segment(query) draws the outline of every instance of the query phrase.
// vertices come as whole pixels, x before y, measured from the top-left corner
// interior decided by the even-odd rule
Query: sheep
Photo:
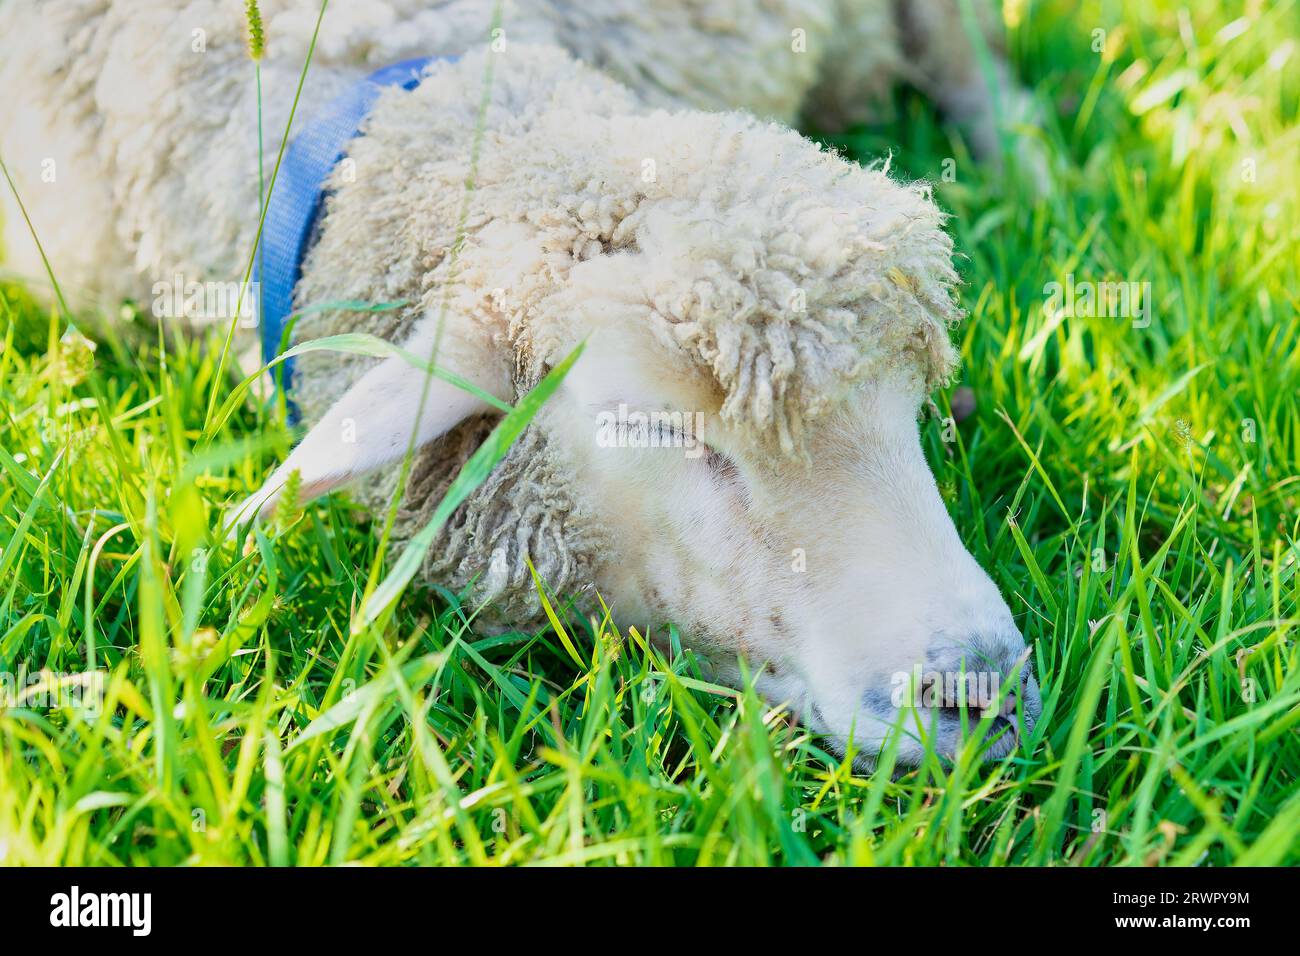
[[[840,74],[784,49],[793,22],[832,48],[837,5],[827,0],[743,0],[756,26],[730,45],[702,14],[678,27],[685,3],[536,4],[507,21],[493,49],[482,48],[493,5],[483,0],[353,6],[323,28],[301,110],[308,114],[375,64],[423,52],[459,56],[432,62],[418,88],[383,93],[331,181],[330,200],[295,293],[297,303],[406,301],[390,313],[319,310],[297,320],[298,340],[363,328],[436,362],[499,401],[515,402],[582,342],[583,356],[491,477],[451,518],[423,563],[424,576],[472,595],[484,622],[523,627],[542,619],[530,564],[553,591],[590,602],[598,593],[622,619],[653,627],[673,620],[721,681],[739,682],[743,660],[755,668],[759,693],[788,706],[837,748],[872,755],[901,727],[900,761],[917,762],[926,750],[898,679],[924,664],[932,674],[983,673],[993,677],[964,701],[990,711],[988,756],[1006,755],[1041,710],[1023,639],[997,588],[962,545],[919,448],[916,415],[927,394],[954,373],[957,357],[946,330],[958,321],[951,241],[926,186],[893,181],[886,167],[861,169],[757,114],[790,119],[811,90],[825,90],[824,109],[845,113],[876,78],[839,48]],[[180,13],[100,0],[57,0],[38,14],[65,42],[7,58],[1,82],[26,69],[36,95],[0,118],[0,133],[31,124],[47,136],[18,142],[27,160],[52,142],[83,177],[72,183],[83,253],[64,257],[75,229],[42,230],[56,262],[93,290],[129,294],[132,274],[238,275],[253,243],[257,170],[245,149],[253,115],[237,8],[197,1]],[[398,357],[381,361],[324,351],[300,356],[294,398],[311,430],[264,486],[235,511],[235,522],[272,510],[291,472],[308,498],[353,482],[360,503],[381,511],[412,433],[419,450],[396,520],[396,541],[424,525],[454,475],[493,426],[494,406]],[[264,66],[268,129],[281,128],[312,24],[310,4],[267,4],[268,32],[282,53]],[[940,752],[955,753],[964,732],[957,701],[945,698],[923,716]],[[0,6],[0,36],[32,22],[32,7]],[[203,30],[203,56],[158,47],[158,38],[190,37]],[[864,12],[864,38],[887,21],[882,3],[844,3]]]

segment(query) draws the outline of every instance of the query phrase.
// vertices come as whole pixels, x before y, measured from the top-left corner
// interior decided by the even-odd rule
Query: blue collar
[[[425,67],[436,59],[456,60],[452,56],[409,59],[383,68],[364,78],[327,105],[297,133],[285,151],[267,206],[255,271],[261,297],[260,321],[263,362],[271,362],[281,351],[286,323],[293,311],[293,295],[324,199],[325,181],[341,158],[382,90],[397,85],[410,91],[421,83]],[[286,396],[291,389],[292,359],[282,363],[282,383]]]

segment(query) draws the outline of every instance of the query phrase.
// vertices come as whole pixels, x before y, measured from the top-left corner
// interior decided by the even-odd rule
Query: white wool
[[[189,0],[175,5],[133,0],[8,0],[0,6],[0,88],[23,94],[0,97],[0,147],[62,285],[81,302],[103,302],[111,313],[123,298],[149,303],[156,283],[180,273],[188,279],[235,281],[244,276],[255,230],[257,203],[257,108],[242,5],[231,0]],[[761,117],[792,123],[806,102],[822,123],[860,120],[897,77],[926,80],[938,94],[968,90],[974,56],[955,29],[957,0],[916,0],[903,6],[883,0],[505,0],[496,44],[553,43],[617,80],[645,105],[748,110]],[[292,129],[365,73],[408,57],[458,55],[485,43],[498,0],[334,0],[324,18]],[[263,0],[267,52],[262,66],[265,175],[269,181],[319,10],[318,0]],[[2,193],[5,267],[41,284],[45,270],[8,189]],[[979,98],[960,107],[977,115]],[[920,57],[923,70],[906,66]]]

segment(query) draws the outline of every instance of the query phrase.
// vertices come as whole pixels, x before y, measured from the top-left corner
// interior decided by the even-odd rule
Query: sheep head
[[[769,700],[789,702],[810,725],[870,756],[893,727],[901,730],[900,760],[918,760],[928,732],[938,749],[951,754],[988,709],[989,755],[1005,755],[1041,710],[1023,639],[995,585],[962,545],[923,456],[916,423],[922,402],[956,365],[947,327],[956,321],[950,241],[926,188],[894,183],[883,169],[863,169],[826,154],[790,132],[744,119],[677,117],[652,120],[693,145],[687,161],[711,171],[703,188],[643,200],[612,229],[604,252],[574,265],[564,286],[543,303],[526,352],[544,366],[584,339],[587,349],[539,425],[548,435],[549,456],[574,478],[575,496],[608,536],[593,576],[604,599],[627,619],[651,625],[671,620],[727,681],[737,679],[736,658],[745,658]]]
[[[988,737],[987,755],[1005,755],[1041,710],[1024,642],[997,588],[963,546],[924,459],[916,422],[921,403],[956,364],[946,328],[957,319],[950,241],[927,191],[843,161],[789,132],[745,117],[663,113],[567,123],[561,114],[535,145],[509,143],[511,157],[538,157],[533,166],[485,156],[477,228],[465,244],[458,282],[446,315],[432,294],[407,349],[421,355],[441,335],[439,362],[503,399],[514,400],[581,342],[585,353],[492,478],[455,514],[425,568],[440,583],[470,587],[518,626],[537,613],[528,560],[560,595],[590,584],[623,620],[659,632],[670,621],[723,681],[739,680],[742,659],[768,700],[785,704],[838,747],[871,757],[897,729],[901,762],[917,762],[927,741],[951,755],[968,732]],[[400,458],[415,422],[426,375],[399,358],[372,367],[330,410],[243,514],[273,508],[276,483],[298,467],[305,487],[318,491]],[[422,450],[404,506],[407,530],[421,525],[490,422],[490,407],[443,381],[432,381],[416,435]],[[546,183],[555,144],[609,159],[585,186]],[[375,422],[357,448],[339,452],[335,435],[345,418]],[[644,142],[674,158],[646,178]]]

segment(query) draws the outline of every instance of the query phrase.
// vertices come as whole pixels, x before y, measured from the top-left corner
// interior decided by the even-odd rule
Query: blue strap
[[[340,160],[383,88],[398,85],[410,91],[420,84],[425,67],[438,57],[425,57],[400,62],[375,71],[331,102],[298,132],[285,151],[267,208],[255,270],[261,297],[261,334],[263,362],[271,362],[279,352],[285,324],[293,310],[293,294],[316,219],[323,205],[325,180]],[[290,391],[293,359],[282,363],[282,381],[286,396]]]

